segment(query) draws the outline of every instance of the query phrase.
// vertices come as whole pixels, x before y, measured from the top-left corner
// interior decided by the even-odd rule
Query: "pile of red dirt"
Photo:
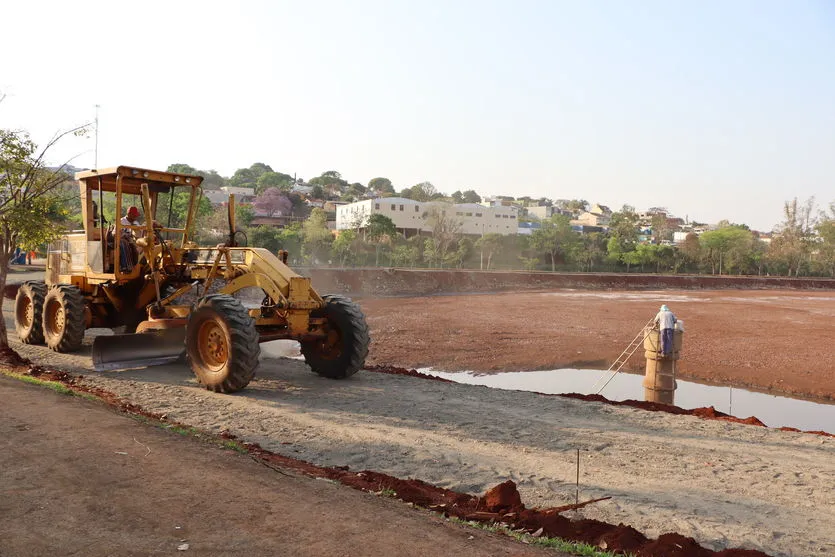
[[[257,443],[239,442],[253,458],[270,468],[274,465],[310,476],[330,479],[360,490],[377,493],[391,491],[402,501],[441,513],[445,516],[486,523],[502,524],[515,531],[524,531],[537,536],[557,537],[593,545],[615,553],[631,553],[643,557],[704,557],[716,555],[724,557],[769,557],[760,551],[733,549],[717,552],[701,547],[692,539],[673,533],[664,534],[656,540],[651,540],[633,528],[623,524],[614,525],[594,520],[572,520],[560,514],[607,498],[598,499],[560,507],[541,509],[527,509],[523,503],[514,482],[509,480],[492,488],[482,497],[465,494],[438,487],[416,479],[402,479],[369,470],[354,472],[347,467],[321,467],[305,461],[276,454],[264,449]],[[62,383],[75,391],[93,394],[111,406],[125,413],[138,414],[169,425],[186,426],[180,423],[167,420],[166,416],[145,411],[138,405],[130,403],[103,389],[82,384],[83,376],[73,376],[66,372],[33,366],[24,371],[33,376]],[[236,441],[236,436],[223,431],[219,437]],[[420,376],[435,379],[416,372]]]

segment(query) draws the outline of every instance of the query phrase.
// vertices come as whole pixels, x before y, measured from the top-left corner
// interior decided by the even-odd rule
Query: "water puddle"
[[[675,405],[685,409],[713,406],[718,411],[742,418],[756,416],[768,427],[790,427],[808,431],[820,430],[835,434],[835,404],[822,403],[762,393],[735,388],[706,385],[677,379],[678,388],[675,393]],[[531,391],[549,394],[562,394],[569,393],[594,394],[610,375],[606,371],[565,369],[546,371],[512,372],[486,375],[469,372],[445,372],[424,368],[416,371],[461,383],[511,390]],[[600,394],[611,400],[643,400],[643,376],[623,373],[618,373]]]

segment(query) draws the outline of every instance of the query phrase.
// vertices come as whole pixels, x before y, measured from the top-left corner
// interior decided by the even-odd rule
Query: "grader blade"
[[[96,371],[104,371],[134,369],[170,363],[177,360],[185,351],[185,328],[178,328],[162,329],[133,334],[120,334],[109,336],[98,336],[94,338],[92,349],[93,366]]]

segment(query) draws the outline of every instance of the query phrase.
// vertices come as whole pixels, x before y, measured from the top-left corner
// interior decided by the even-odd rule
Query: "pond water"
[[[807,431],[818,430],[835,433],[835,404],[825,403],[774,395],[735,388],[700,384],[678,379],[675,397],[675,405],[685,409],[713,406],[716,410],[741,418],[755,416],[769,427],[791,427]],[[577,393],[584,394],[595,394],[611,375],[609,371],[563,369],[547,371],[530,371],[489,374],[477,374],[470,372],[446,372],[425,368],[417,371],[465,384],[481,385],[499,389],[530,391],[551,394]],[[600,394],[611,400],[621,401],[629,399],[642,400],[643,396],[642,375],[618,373]]]

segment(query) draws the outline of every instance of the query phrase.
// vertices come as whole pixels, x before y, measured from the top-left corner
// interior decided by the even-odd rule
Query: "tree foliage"
[[[579,240],[579,236],[571,229],[570,220],[566,215],[554,215],[549,219],[542,222],[542,227],[534,231],[531,237],[531,244],[533,248],[547,254],[550,259],[552,272],[556,270],[557,261],[564,260],[566,255],[572,251]]]
[[[69,215],[56,194],[58,188],[71,178],[64,170],[65,164],[52,171],[45,165],[45,157],[50,148],[67,135],[84,133],[85,127],[80,127],[55,135],[40,151],[26,132],[0,129],[0,290],[5,286],[11,257],[17,247],[34,248],[52,240],[60,234]],[[8,348],[8,341],[5,320],[0,320],[0,348]],[[4,301],[0,297],[0,310]]]
[[[333,236],[327,226],[327,216],[323,209],[315,208],[309,217],[304,223],[301,230],[302,246],[302,252],[306,261],[313,263],[321,263],[327,260],[333,241]]]
[[[279,188],[273,187],[265,190],[261,195],[255,197],[254,206],[257,211],[269,217],[277,216],[285,216],[290,214],[292,207],[292,202]]]

